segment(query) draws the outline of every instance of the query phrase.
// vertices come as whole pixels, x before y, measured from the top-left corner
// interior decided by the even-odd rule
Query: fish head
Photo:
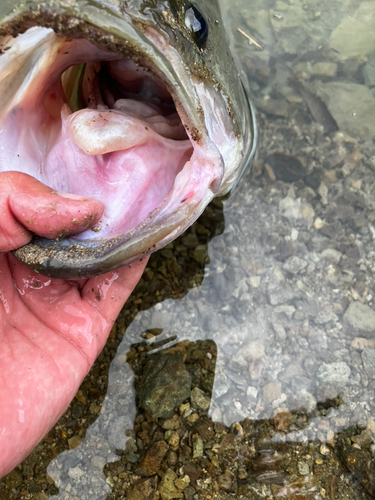
[[[44,275],[66,279],[92,276],[110,271],[149,254],[171,242],[196,220],[213,197],[226,194],[235,186],[254,154],[256,132],[253,109],[244,91],[228,47],[217,0],[206,0],[198,3],[181,0],[48,0],[43,2],[2,0],[0,11],[0,169],[26,172],[57,191],[78,194],[101,200],[106,208],[98,226],[73,237],[50,240],[38,237],[13,253],[22,263]]]

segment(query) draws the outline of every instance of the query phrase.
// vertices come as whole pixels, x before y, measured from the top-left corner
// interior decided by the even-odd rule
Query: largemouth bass
[[[0,0],[0,171],[10,170],[27,173],[59,192],[73,193],[97,199],[104,203],[105,210],[99,225],[76,236],[54,240],[35,237],[31,243],[15,251],[16,257],[29,267],[45,275],[58,278],[88,277],[107,272],[151,253],[172,241],[196,220],[213,197],[226,194],[233,188],[252,159],[256,141],[254,113],[238,76],[238,72],[228,49],[217,0],[206,0],[195,3],[182,0],[59,0],[34,1]]]

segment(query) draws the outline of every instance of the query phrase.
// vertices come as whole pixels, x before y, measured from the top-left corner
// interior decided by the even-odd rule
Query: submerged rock
[[[348,308],[345,313],[344,318],[350,325],[361,330],[367,331],[371,331],[375,330],[375,313],[368,305],[357,302],[351,302]]]
[[[168,418],[172,416],[175,408],[179,406],[182,402],[190,396],[192,379],[183,361],[183,357],[181,353],[170,354],[165,352],[163,353],[157,353],[151,356],[146,363],[143,375],[136,385],[136,388],[140,407],[144,408],[148,414],[154,418]]]

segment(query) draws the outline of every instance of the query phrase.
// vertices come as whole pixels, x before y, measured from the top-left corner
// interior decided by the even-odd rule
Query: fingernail
[[[57,195],[64,198],[75,201],[87,201],[88,199],[87,197],[70,193],[68,193],[56,192]]]

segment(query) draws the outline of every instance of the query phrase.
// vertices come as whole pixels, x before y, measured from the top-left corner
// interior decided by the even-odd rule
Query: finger
[[[103,204],[99,201],[77,195],[58,193],[29,175],[17,172],[2,172],[0,176],[0,252],[6,252],[22,246],[30,241],[33,233],[45,237],[53,239],[60,238],[79,233],[93,226],[100,218],[103,212]]]

